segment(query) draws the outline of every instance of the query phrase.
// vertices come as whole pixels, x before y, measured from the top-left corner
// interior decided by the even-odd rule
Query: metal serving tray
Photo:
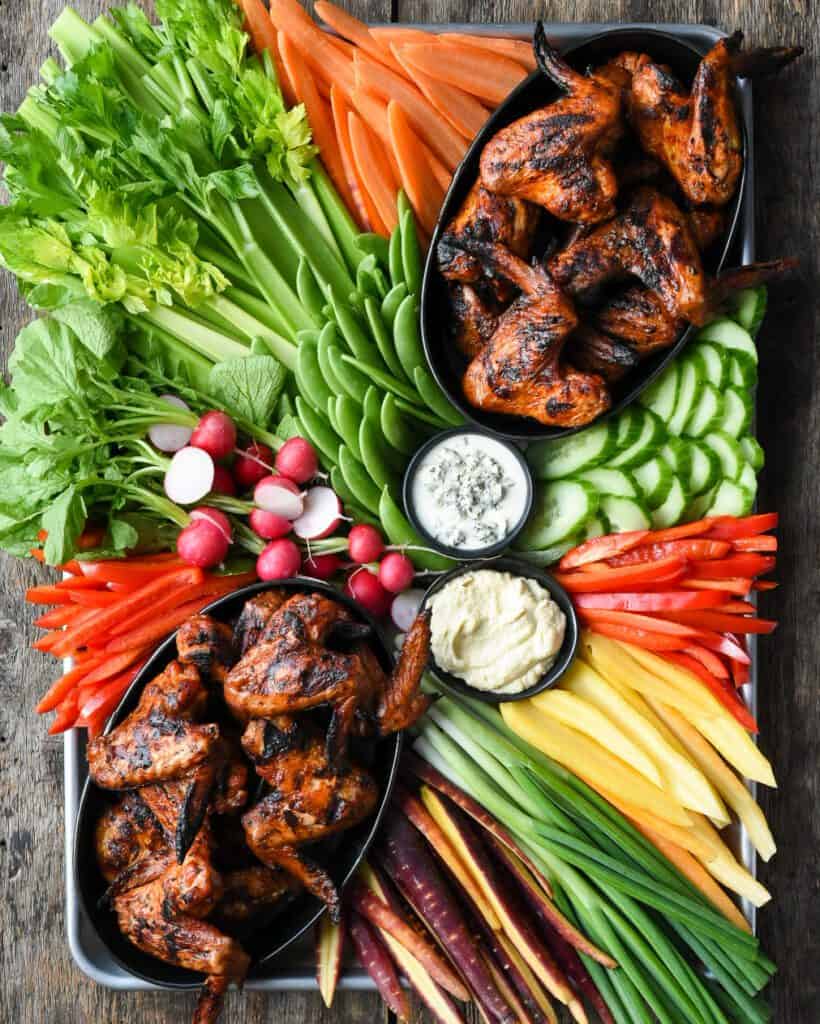
[[[117,990],[153,990],[159,987],[128,973],[115,961],[99,939],[81,907],[74,881],[74,832],[80,794],[87,775],[83,738],[79,730],[70,730],[64,740],[66,928],[70,951],[77,967],[98,984]],[[754,156],[752,86],[748,80],[740,83],[741,112],[748,135],[748,154],[741,206],[740,223],[734,255],[728,265],[752,262],[755,250],[754,200]],[[268,977],[248,979],[245,988],[264,991],[317,990],[311,942],[296,945],[282,955]],[[714,27],[673,24],[637,23],[633,27],[660,30],[678,36],[706,52],[725,34]],[[602,23],[570,24],[548,22],[545,27],[550,38],[561,49],[576,45],[612,27]],[[531,38],[534,25],[527,23],[492,25],[449,23],[444,25],[412,24],[407,27]],[[344,990],[375,991],[369,975],[352,964],[343,973],[338,986]],[[736,853],[751,873],[756,874],[756,854],[744,830],[733,827]],[[757,667],[755,638],[751,637],[752,672],[744,693],[753,714],[757,711]],[[755,929],[755,907],[743,899],[742,909]]]

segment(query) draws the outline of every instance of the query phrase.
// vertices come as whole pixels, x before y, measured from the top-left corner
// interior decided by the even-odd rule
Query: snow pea
[[[379,515],[380,491],[369,475],[365,468],[345,445],[340,445],[338,452],[338,465],[349,490],[360,504],[367,510],[375,515]]]
[[[388,241],[379,234],[369,232],[360,234],[356,238],[356,243],[359,249],[364,253],[368,255],[374,255],[382,266],[388,267],[389,263],[389,248]]]
[[[360,423],[362,419],[362,407],[347,395],[337,395],[335,403],[335,415],[338,426],[338,432],[345,443],[359,461],[363,461],[358,437]]]
[[[422,278],[422,258],[412,209],[407,209],[400,216],[401,247],[404,278],[410,292],[418,296],[421,290]]]
[[[395,488],[397,484],[396,476],[383,451],[379,427],[367,418],[362,418],[359,428],[359,445],[362,456],[362,461],[369,475],[380,489],[386,487]]]
[[[381,314],[378,302],[372,296],[365,297],[364,307],[370,329],[383,360],[389,371],[398,377],[403,377],[403,371],[394,348],[391,333],[386,326]]]
[[[336,376],[330,363],[329,352],[330,348],[336,346],[338,339],[336,325],[332,322],[326,324],[320,333],[317,345],[317,358],[321,372],[326,384],[332,393],[337,394],[343,390],[342,385]]]
[[[393,336],[395,351],[408,379],[413,382],[415,369],[425,363],[424,353],[419,334],[418,307],[416,296],[409,293],[402,301],[398,308],[393,325]]]
[[[376,366],[383,365],[382,359],[377,347],[364,330],[352,308],[345,303],[334,299],[333,306],[337,325],[349,348],[351,353],[364,362]]]
[[[463,425],[465,421],[462,415],[450,404],[449,400],[442,391],[432,374],[424,366],[417,366],[413,378],[420,396],[433,413],[452,426],[458,426]]]
[[[406,456],[411,456],[418,446],[419,438],[418,433],[414,432],[398,408],[395,397],[390,392],[383,396],[380,408],[380,424],[386,441],[397,451]]]
[[[371,524],[381,531],[382,527],[378,518],[368,511],[357,501],[349,488],[339,467],[335,466],[330,469],[330,482],[333,489],[341,500],[344,507],[345,514],[351,517],[357,523],[365,522]]]
[[[357,269],[356,275],[357,295],[354,304],[360,308],[366,296],[372,296],[380,300],[385,296],[388,290],[386,279],[379,269],[376,256],[370,255],[363,260]]]
[[[456,566],[456,562],[427,548],[424,540],[420,537],[406,518],[391,494],[388,487],[382,489],[378,506],[378,514],[385,532],[391,544],[412,549],[408,552],[415,565],[420,568],[432,571],[446,571]]]
[[[382,317],[387,327],[392,330],[397,311],[401,303],[408,294],[407,285],[403,282],[393,286],[382,301],[381,310]]]
[[[404,282],[404,271],[402,255],[402,242],[400,225],[395,228],[390,237],[388,248],[388,263],[391,285],[394,286],[400,283]]]
[[[339,445],[339,438],[333,430],[325,416],[315,411],[300,395],[296,400],[296,408],[299,421],[306,431],[308,439],[331,465],[336,462]]]
[[[380,419],[381,399],[382,393],[375,385],[371,385],[367,391],[363,405],[364,416],[376,424],[380,425]]]
[[[385,390],[389,390],[411,403],[417,400],[418,396],[414,390],[391,375],[372,365],[365,363],[347,355],[342,355],[342,361],[358,371],[360,375],[366,375],[374,383]]]
[[[325,382],[318,360],[318,345],[314,342],[304,341],[299,345],[295,370],[296,381],[300,392],[314,408],[323,412],[327,407],[328,400],[332,397],[332,392]]]
[[[374,437],[378,439],[378,447],[384,461],[397,476],[403,474],[407,464],[407,456],[393,447],[385,435],[381,423],[381,412],[383,393],[376,386],[371,386],[366,394],[363,408],[365,417],[376,428]]]
[[[333,373],[340,385],[340,393],[344,392],[361,405],[364,401],[365,394],[371,383],[362,371],[363,365],[349,355],[343,354],[336,346],[331,346],[328,351],[328,356]]]

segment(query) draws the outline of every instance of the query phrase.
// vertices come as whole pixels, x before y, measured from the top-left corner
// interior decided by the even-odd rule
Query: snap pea
[[[337,453],[340,440],[324,415],[317,412],[300,396],[295,399],[298,419],[305,431],[308,439],[325,458],[329,464],[334,464],[337,459]]]
[[[313,341],[317,343],[320,331],[314,328],[303,328],[297,332],[296,337],[297,343],[301,344],[304,341]]]
[[[296,381],[300,392],[311,405],[322,413],[326,410],[328,401],[332,396],[332,392],[325,382],[318,360],[318,345],[314,342],[304,341],[298,346],[295,370]]]
[[[327,323],[320,333],[317,345],[317,357],[320,369],[326,384],[332,393],[337,394],[343,390],[342,385],[334,372],[329,356],[329,349],[337,345],[338,337],[335,323]]]
[[[449,401],[430,372],[425,367],[417,366],[413,378],[420,396],[433,413],[450,425],[455,426],[463,425],[465,421],[463,417]]]
[[[362,408],[364,416],[372,421],[376,424],[380,424],[381,392],[375,385],[371,385],[368,389],[366,393]]]
[[[268,356],[272,354],[272,351],[269,345],[260,337],[256,336],[251,339],[250,351],[252,355],[263,355]]]
[[[448,424],[433,414],[427,409],[422,409],[414,403],[407,402],[397,395],[396,402],[399,409],[419,421],[430,425],[438,430],[442,430],[447,428]]]
[[[425,363],[424,353],[419,334],[418,307],[416,296],[408,294],[402,301],[398,308],[393,325],[393,338],[395,350],[398,358],[408,379],[413,382],[415,369]]]
[[[344,354],[336,346],[331,346],[328,351],[328,356],[334,375],[340,383],[340,392],[346,393],[359,404],[363,403],[367,389],[370,385],[370,380],[361,371],[359,367],[365,365],[359,363],[351,356]]]
[[[374,383],[385,390],[389,390],[409,402],[417,401],[417,396],[415,390],[378,368],[347,355],[342,355],[342,361],[357,370],[362,375],[366,375]]]
[[[415,221],[412,210],[408,209],[400,215],[400,223],[402,254],[402,262],[405,281],[411,294],[419,295],[422,281],[422,258],[416,230]]]
[[[333,304],[337,325],[349,348],[351,353],[364,362],[376,366],[382,365],[382,359],[377,347],[364,330],[352,308],[343,302],[334,299]]]
[[[400,226],[397,226],[392,233],[389,240],[388,251],[388,265],[391,285],[394,286],[404,281],[404,272],[402,256],[402,243]]]
[[[356,236],[356,245],[362,252],[368,255],[374,255],[382,266],[388,267],[389,263],[389,248],[388,241],[380,235],[375,233],[364,233]]]
[[[349,490],[360,504],[367,510],[375,515],[379,515],[380,491],[363,466],[345,445],[340,445],[338,451],[338,465]]]
[[[356,305],[361,307],[363,298],[367,296],[372,296],[380,300],[384,297],[387,291],[386,281],[383,274],[379,270],[376,256],[370,255],[361,262],[356,273],[356,282],[358,293]]]
[[[333,489],[342,502],[345,514],[358,523],[364,522],[373,525],[381,531],[382,527],[378,518],[366,509],[357,501],[349,488],[339,467],[335,466],[330,469],[330,482]]]
[[[338,425],[338,421],[336,415],[336,398],[339,396],[331,396],[328,400],[326,410],[327,419],[335,432],[342,438],[343,434]]]
[[[396,488],[397,482],[396,475],[385,456],[379,426],[366,417],[361,420],[359,428],[359,445],[362,457],[362,461],[369,475],[380,489],[385,487]]]
[[[404,473],[407,463],[407,456],[392,446],[386,437],[382,428],[382,418],[381,414],[383,394],[378,388],[372,386],[368,389],[363,407],[365,418],[369,420],[376,429],[376,435],[378,439],[378,445],[383,459],[395,474],[399,476]]]
[[[378,302],[372,296],[367,296],[364,303],[364,307],[371,333],[375,340],[383,361],[391,373],[399,377],[403,376],[403,371],[394,348],[391,333],[386,326],[379,308]]]
[[[347,395],[337,395],[335,402],[335,416],[338,426],[338,432],[345,443],[359,461],[363,461],[358,437],[360,423],[362,419],[362,407]]]
[[[382,301],[381,310],[382,317],[387,327],[392,330],[397,311],[401,303],[408,294],[407,285],[403,282],[393,286]]]
[[[311,318],[320,327],[324,321],[322,314],[322,308],[325,303],[325,298],[314,276],[309,263],[304,258],[300,258],[296,278],[296,289],[299,300]]]
[[[446,571],[454,567],[457,563],[427,548],[423,539],[416,532],[392,496],[389,489],[385,487],[382,491],[379,502],[378,513],[383,528],[391,544],[411,549],[407,552],[417,567],[433,571]]]
[[[419,437],[405,420],[397,406],[395,397],[390,392],[383,396],[380,408],[380,423],[385,439],[392,448],[406,456],[412,455],[419,445]]]

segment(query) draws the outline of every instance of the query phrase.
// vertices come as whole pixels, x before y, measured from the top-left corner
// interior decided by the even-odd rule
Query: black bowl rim
[[[112,949],[96,924],[97,907],[88,905],[84,886],[81,880],[80,857],[83,832],[86,826],[87,806],[92,790],[107,791],[95,786],[89,776],[84,783],[79,800],[73,839],[74,849],[74,886],[90,924],[98,938],[117,964],[130,974],[159,987],[170,990],[192,990],[202,986],[204,975],[186,968],[177,968],[181,979],[159,978],[134,966]],[[388,643],[382,628],[372,616],[348,595],[320,580],[301,575],[282,580],[259,581],[220,597],[202,609],[202,614],[210,614],[237,600],[246,600],[258,593],[277,587],[317,591],[338,600],[371,626],[386,660],[392,664],[396,663],[392,645]],[[360,848],[339,886],[340,891],[347,885],[369,850],[388,807],[398,771],[404,735],[399,731],[378,742],[393,744],[379,806],[369,820],[369,829],[360,842]],[[130,685],[104,727],[103,734],[109,733],[119,721],[133,693],[146,685],[157,671],[155,667],[175,645],[177,630],[156,648]],[[284,941],[252,963],[247,977],[265,977],[264,967],[311,929],[326,911],[321,903],[303,925]],[[168,969],[174,967],[156,959]],[[154,960],[146,953],[141,955]]]
[[[535,487],[532,472],[522,452],[514,443],[483,428],[471,425],[464,425],[443,431],[432,436],[414,453],[405,471],[402,484],[402,496],[405,512],[411,524],[433,549],[446,556],[460,561],[494,557],[506,549],[524,529],[533,508]],[[412,495],[412,484],[421,461],[425,455],[440,443],[451,437],[476,434],[486,437],[501,445],[514,455],[524,474],[526,493],[523,513],[514,527],[503,539],[483,548],[465,549],[445,545],[425,528],[417,515]]]
[[[438,578],[427,590],[421,604],[422,611],[428,606],[430,598],[454,579],[469,572],[484,570],[495,570],[535,580],[547,589],[566,617],[564,640],[553,664],[537,683],[523,691],[513,694],[501,694],[479,690],[470,686],[457,676],[445,671],[438,666],[431,650],[429,662],[430,670],[444,689],[490,704],[508,703],[527,699],[555,686],[574,660],[579,640],[579,625],[577,614],[567,591],[548,573],[524,561],[508,557],[499,557],[493,559],[469,562],[459,566]]]
[[[451,388],[446,375],[439,371],[431,354],[433,346],[428,325],[431,296],[438,273],[435,253],[442,232],[452,215],[449,209],[452,194],[460,187],[461,179],[476,150],[483,148],[486,138],[503,118],[506,108],[543,73],[536,69],[520,82],[491,114],[474,138],[453,174],[434,229],[424,266],[420,302],[420,326],[422,345],[428,367],[450,403],[469,423],[486,432],[510,441],[531,442],[565,438],[601,423],[618,414],[635,401],[682,351],[699,329],[696,325],[688,325],[674,344],[663,352],[663,357],[608,410],[589,423],[573,427],[548,427],[528,418],[491,414],[495,419],[509,422],[509,429],[487,425],[483,412],[472,407],[461,394]],[[562,55],[570,60],[577,51],[612,38],[638,35],[663,41],[686,50],[700,58],[708,51],[670,32],[638,25],[617,25],[606,29],[562,51]],[[715,267],[717,273],[724,268],[737,234],[746,199],[745,185],[749,158],[749,142],[746,120],[738,103],[743,159],[742,170],[730,208],[732,213]]]

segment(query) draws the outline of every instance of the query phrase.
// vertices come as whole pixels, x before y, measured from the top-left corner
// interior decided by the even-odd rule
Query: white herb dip
[[[512,533],[525,513],[528,493],[528,480],[524,469],[509,448],[492,437],[476,433],[464,433],[446,438],[426,452],[419,462],[412,483],[411,499],[418,522],[429,535],[447,547],[467,551],[480,551],[501,542]]]

